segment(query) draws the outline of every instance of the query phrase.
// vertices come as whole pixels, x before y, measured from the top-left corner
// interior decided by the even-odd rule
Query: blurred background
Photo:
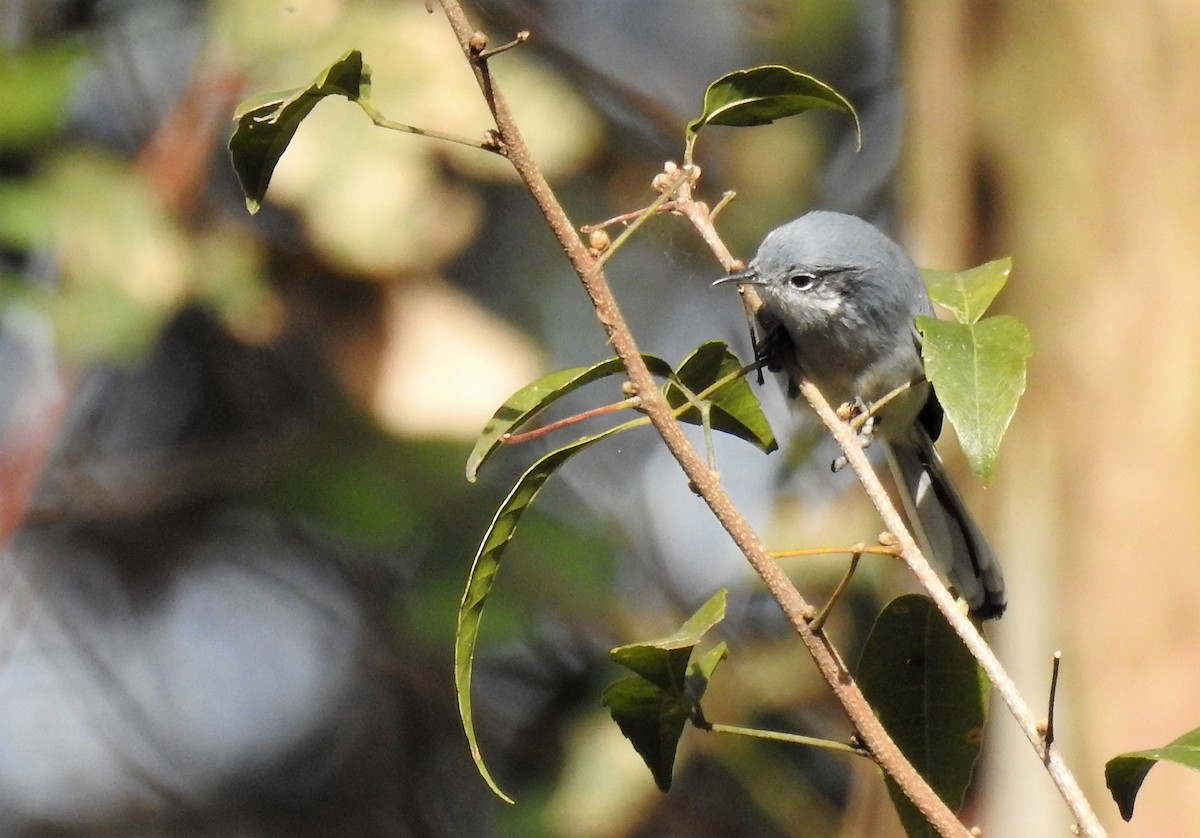
[[[374,71],[373,99],[390,119],[475,137],[490,127],[477,88],[441,14],[411,0],[0,0],[0,835],[761,836],[896,835],[900,829],[874,770],[835,755],[686,732],[669,796],[661,794],[598,700],[618,672],[606,650],[670,631],[718,587],[730,588],[730,615],[719,631],[732,649],[704,701],[708,719],[843,739],[850,731],[773,605],[651,434],[627,434],[584,452],[550,481],[509,551],[483,626],[474,699],[486,757],[518,805],[500,805],[473,771],[451,686],[454,617],[471,559],[494,508],[523,469],[560,437],[503,451],[471,485],[462,472],[472,440],[503,398],[545,370],[607,358],[604,337],[554,240],[502,161],[478,151],[378,129],[345,100],[322,101],[284,156],[260,214],[248,215],[225,151],[238,101],[306,83],[348,49],[359,48]],[[1154,769],[1126,826],[1103,786],[1103,762],[1122,751],[1160,746],[1200,724],[1200,583],[1188,545],[1200,497],[1200,446],[1190,425],[1200,397],[1200,171],[1200,7],[1171,2],[1066,4],[851,0],[482,0],[469,11],[496,44],[527,28],[533,38],[492,65],[551,182],[580,226],[644,205],[664,160],[677,159],[708,82],[730,69],[780,62],[830,81],[859,107],[866,143],[857,155],[845,117],[819,112],[754,130],[709,129],[697,148],[707,198],[739,192],[719,223],[734,252],[748,258],[768,229],[815,206],[857,213],[890,230],[926,266],[952,270],[1012,254],[1015,272],[997,306],[1031,324],[1037,354],[992,488],[984,492],[943,444],[1006,567],[1011,609],[989,634],[1032,705],[1045,702],[1053,651],[1064,653],[1057,740],[1106,824],[1118,835],[1200,835],[1200,778],[1174,765]],[[830,449],[769,382],[759,390],[784,449],[768,458],[735,439],[717,439],[718,467],[735,498],[777,549],[870,540],[880,526],[846,475],[829,475]],[[611,280],[643,348],[677,363],[705,339],[722,338],[750,357],[737,295],[708,289],[721,269],[680,219],[659,217],[611,263]],[[998,706],[964,817],[995,835],[1062,835],[1070,820],[1027,743]],[[852,662],[881,603],[912,586],[896,568],[866,565],[829,631]],[[790,566],[809,601],[822,602],[845,568],[834,558]],[[621,398],[613,379],[587,388],[557,415]]]

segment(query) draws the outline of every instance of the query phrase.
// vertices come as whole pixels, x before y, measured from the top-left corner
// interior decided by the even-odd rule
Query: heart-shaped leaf
[[[1001,315],[970,324],[952,323],[929,317],[917,317],[916,324],[923,337],[922,351],[926,373],[947,416],[953,425],[972,469],[986,484],[992,479],[1001,440],[1015,412],[1018,400],[1025,390],[1027,358],[1032,354],[1032,342],[1027,327],[1013,316]]]

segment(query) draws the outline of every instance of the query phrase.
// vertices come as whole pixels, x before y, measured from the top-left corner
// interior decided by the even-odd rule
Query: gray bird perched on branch
[[[911,525],[932,563],[945,575],[979,620],[1000,617],[1007,604],[1000,565],[948,476],[933,443],[942,428],[942,409],[924,374],[919,335],[914,322],[917,315],[934,315],[921,275],[908,255],[878,229],[858,217],[816,210],[779,227],[767,235],[747,269],[716,281],[756,287],[764,305],[755,315],[766,336],[760,351],[771,369],[804,373],[831,403],[870,407],[892,394],[873,416],[872,437],[882,441]]]

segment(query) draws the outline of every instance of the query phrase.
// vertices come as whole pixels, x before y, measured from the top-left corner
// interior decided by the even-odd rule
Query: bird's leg
[[[875,427],[874,405],[870,406],[860,397],[856,397],[853,401],[842,404],[836,411],[839,418],[855,426],[858,432],[857,438],[862,448],[866,449],[872,444]],[[831,471],[838,472],[848,464],[847,458],[843,455],[836,458],[831,464]]]

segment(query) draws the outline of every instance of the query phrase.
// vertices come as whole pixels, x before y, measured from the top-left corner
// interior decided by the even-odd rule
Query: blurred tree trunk
[[[1031,0],[982,4],[916,0],[906,5],[910,152],[906,199],[910,238],[920,264],[959,268],[1011,252],[1016,271],[1000,305],[1029,322],[1036,340],[1028,391],[1006,444],[994,490],[974,494],[1005,565],[1011,588],[1009,614],[995,632],[1000,650],[1030,701],[1045,701],[1052,651],[1062,648],[1065,667],[1057,718],[1060,743],[1106,824],[1121,823],[1103,781],[1103,762],[1120,752],[1162,745],[1200,724],[1200,573],[1192,545],[1200,503],[1200,206],[1200,3],[1163,1],[1048,4]],[[1065,813],[1035,757],[997,710],[987,775],[987,827],[991,835],[1062,835]],[[1150,773],[1126,836],[1200,835],[1200,775],[1165,765]]]

